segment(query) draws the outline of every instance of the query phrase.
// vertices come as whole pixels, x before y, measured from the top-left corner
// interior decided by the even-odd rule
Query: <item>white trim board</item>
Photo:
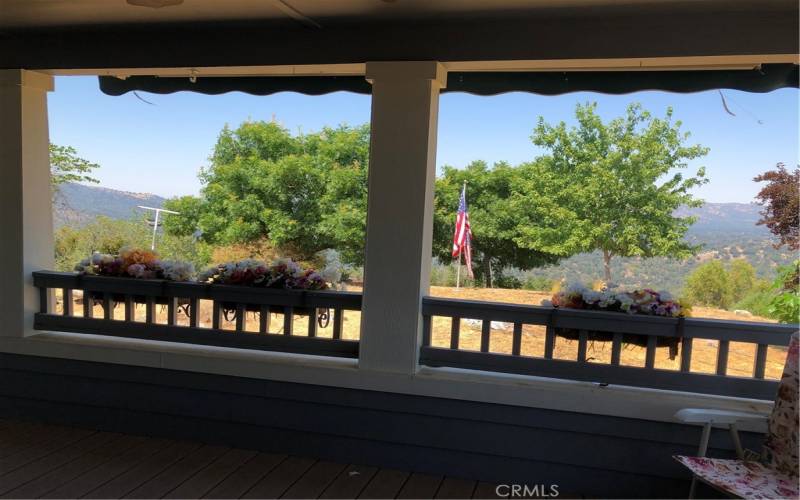
[[[510,71],[625,71],[648,70],[692,70],[753,69],[763,64],[786,63],[800,63],[800,56],[796,54],[766,54],[760,55],[699,56],[677,57],[574,59],[530,60],[442,61],[446,71],[465,72]],[[153,67],[127,68],[48,69],[39,71],[55,76],[114,76],[125,78],[129,76],[146,75],[169,77],[190,77],[301,76],[357,76],[366,74],[366,62],[345,64],[290,65],[260,66],[210,66],[162,68]]]
[[[236,349],[57,332],[43,332],[26,338],[0,337],[0,352],[168,369],[203,373],[338,387],[529,407],[675,423],[674,413],[683,408],[705,408],[768,413],[773,402],[748,399],[612,385],[605,386],[595,383],[458,369],[421,367],[415,375],[399,374],[359,369],[356,360]],[[754,424],[741,429],[762,432],[763,426]]]

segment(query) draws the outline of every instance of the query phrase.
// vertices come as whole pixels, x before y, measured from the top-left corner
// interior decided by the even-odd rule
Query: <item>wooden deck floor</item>
[[[304,457],[281,455],[196,443],[129,435],[70,427],[4,420],[0,420],[0,498],[359,498],[496,498],[494,485],[470,480],[378,468],[364,465],[336,463]]]

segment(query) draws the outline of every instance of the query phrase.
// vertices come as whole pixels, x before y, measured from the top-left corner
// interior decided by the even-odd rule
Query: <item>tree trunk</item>
[[[612,256],[611,252],[607,250],[603,250],[604,275],[604,281],[607,286],[611,281],[611,275],[610,264]]]
[[[485,287],[489,288],[493,288],[493,281],[491,263],[491,257],[487,254],[484,253],[483,258],[484,275],[484,279]]]

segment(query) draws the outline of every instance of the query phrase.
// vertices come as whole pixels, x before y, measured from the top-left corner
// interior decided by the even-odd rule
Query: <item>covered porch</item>
[[[34,447],[48,435],[90,432],[48,427],[41,422],[122,433],[203,443],[225,457],[221,447],[248,449],[262,482],[293,457],[314,457],[293,485],[318,488],[256,495],[324,497],[355,463],[373,472],[361,491],[343,497],[430,497],[452,487],[457,497],[491,497],[494,484],[558,485],[560,493],[606,497],[682,497],[688,492],[690,477],[670,456],[695,453],[701,428],[677,423],[672,416],[683,407],[768,412],[777,387],[772,362],[780,357],[797,325],[771,325],[718,320],[649,318],[431,297],[429,292],[438,98],[447,89],[489,94],[508,91],[563,92],[582,88],[621,92],[655,88],[682,91],[725,87],[759,91],[797,85],[797,5],[793,2],[633,2],[628,8],[600,1],[590,9],[580,2],[491,2],[435,11],[403,6],[396,15],[353,0],[315,16],[313,3],[276,1],[260,20],[229,19],[223,7],[159,21],[112,9],[96,19],[68,8],[59,14],[16,6],[0,37],[0,147],[3,176],[0,221],[7,232],[0,253],[9,270],[0,288],[0,415],[8,446]],[[372,94],[369,182],[364,292],[260,293],[165,281],[83,277],[54,272],[46,95],[54,90],[53,75],[98,75],[105,92],[196,90],[211,93],[243,88],[266,93],[288,90],[313,93],[347,90]],[[711,455],[730,456],[735,448],[724,430],[713,430]],[[693,368],[693,354],[713,343],[715,362],[711,371]],[[624,363],[622,347],[634,339],[644,351],[641,367]],[[727,367],[733,350],[744,350],[752,369],[733,372]],[[745,445],[757,450],[763,428],[745,427]],[[569,359],[556,350],[569,331],[575,355]],[[466,342],[465,319],[479,321],[474,345]],[[607,359],[590,359],[598,337],[607,345]],[[223,495],[212,488],[179,494],[183,497]],[[343,333],[347,318],[358,325],[356,337]],[[396,490],[375,492],[367,488],[393,484],[403,477]],[[58,14],[75,20],[73,27],[59,25]],[[24,448],[5,448],[0,453],[18,457]],[[502,336],[511,345],[506,351],[494,345]],[[673,366],[659,364],[674,349]],[[535,337],[542,351],[524,348]],[[403,492],[417,481],[426,488]]]

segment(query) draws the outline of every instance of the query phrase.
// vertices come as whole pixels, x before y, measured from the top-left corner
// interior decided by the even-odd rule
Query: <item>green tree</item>
[[[776,170],[769,171],[754,178],[754,182],[767,182],[755,198],[764,207],[758,224],[767,226],[772,233],[780,239],[776,247],[786,245],[792,250],[800,250],[800,166],[792,172],[788,171],[783,163],[778,163]]]
[[[199,234],[204,241],[211,244],[247,243],[266,239],[283,251],[301,259],[308,259],[321,250],[332,248],[339,250],[347,261],[358,264],[363,261],[366,208],[366,187],[369,144],[368,126],[324,128],[318,133],[295,137],[275,122],[247,121],[233,131],[227,125],[220,134],[208,167],[201,171],[200,176],[203,186],[200,197],[185,197],[169,200],[165,207],[181,212],[180,216],[170,218],[164,225],[167,232],[174,235]]]
[[[728,272],[720,261],[713,260],[702,264],[695,269],[687,278],[684,290],[684,295],[691,303],[722,308],[728,308],[732,302],[731,285],[730,277]]]
[[[745,259],[741,258],[739,259],[734,259],[730,264],[728,272],[731,289],[730,295],[733,302],[738,302],[748,295],[752,290],[759,285],[755,270],[751,264]]]
[[[484,161],[474,161],[462,170],[447,166],[443,167],[442,175],[436,180],[434,224],[434,255],[444,262],[450,262],[456,212],[463,183],[467,181],[467,198],[470,221],[473,233],[472,246],[473,268],[486,287],[493,287],[497,273],[508,267],[512,267],[524,270],[556,262],[558,257],[521,244],[519,238],[525,228],[535,225],[537,221],[532,206],[536,202],[525,189],[529,184],[521,181],[526,172],[505,163],[497,163],[490,169]]]
[[[89,256],[94,252],[117,254],[122,247],[150,248],[152,231],[144,221],[135,219],[127,220],[112,219],[104,216],[99,216],[84,226],[78,227],[64,226],[55,232],[55,253],[56,269],[60,271],[71,271],[80,260]],[[199,269],[210,261],[210,248],[190,236],[165,234],[159,237],[157,251],[161,258],[184,260],[194,263]]]
[[[62,146],[51,144],[49,146],[49,154],[51,174],[51,184],[56,191],[59,185],[69,182],[81,182],[100,183],[97,179],[89,175],[94,169],[99,168],[99,165],[79,157],[76,149],[69,146]]]
[[[103,216],[99,216],[93,221],[82,227],[76,227],[64,226],[55,233],[55,258],[57,270],[70,271],[80,260],[89,256],[94,252],[107,253],[116,253],[124,246],[149,248],[151,231],[142,221],[130,220],[118,220]]]
[[[527,172],[525,179],[531,193],[536,193],[535,216],[537,223],[525,228],[519,239],[524,246],[559,255],[567,255],[598,250],[603,254],[604,280],[611,281],[611,261],[613,257],[637,256],[642,257],[667,256],[681,258],[693,254],[699,248],[684,241],[685,234],[695,219],[691,217],[675,217],[675,210],[682,206],[697,207],[703,203],[691,195],[692,189],[707,182],[702,166],[694,175],[685,176],[676,170],[687,168],[687,161],[704,156],[709,150],[699,145],[686,145],[690,134],[680,131],[681,123],[672,121],[672,111],[669,107],[664,118],[655,118],[638,104],[631,104],[624,116],[604,122],[598,114],[596,103],[576,106],[577,127],[568,128],[564,122],[550,126],[541,116],[532,136],[532,143],[550,152],[523,167]]]

